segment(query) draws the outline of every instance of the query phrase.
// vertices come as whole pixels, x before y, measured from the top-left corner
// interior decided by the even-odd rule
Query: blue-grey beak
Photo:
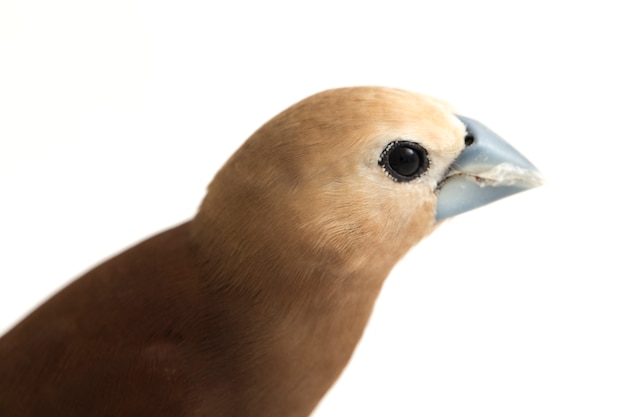
[[[539,171],[520,153],[496,134],[478,121],[462,116],[457,116],[466,126],[468,136],[466,136],[466,147],[453,163],[449,171],[439,185],[438,190],[438,199],[436,211],[436,222],[487,204],[513,194],[539,186],[543,181]]]

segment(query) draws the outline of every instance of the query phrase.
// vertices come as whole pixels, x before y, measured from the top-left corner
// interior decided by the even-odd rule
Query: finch
[[[57,417],[111,416],[188,417],[210,416],[301,417],[309,415],[346,366],[363,332],[384,280],[398,260],[445,219],[542,183],[537,169],[522,155],[478,121],[455,114],[446,104],[426,96],[390,88],[360,87],[324,91],[295,104],[262,126],[234,153],[212,180],[194,218],[144,241],[87,272],[44,303],[0,339],[0,416]]]

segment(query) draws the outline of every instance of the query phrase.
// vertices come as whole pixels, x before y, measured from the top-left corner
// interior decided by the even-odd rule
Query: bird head
[[[317,256],[324,263],[335,259],[356,269],[370,266],[373,258],[389,268],[412,246],[429,233],[444,219],[538,184],[538,172],[523,156],[478,122],[455,114],[448,105],[431,97],[389,88],[361,87],[330,90],[314,95],[292,106],[268,122],[252,135],[230,159],[212,182],[198,217],[214,225],[220,222],[230,225],[230,236],[255,236],[278,251],[289,249],[304,251],[313,259]],[[236,246],[250,248],[246,242],[238,242]]]

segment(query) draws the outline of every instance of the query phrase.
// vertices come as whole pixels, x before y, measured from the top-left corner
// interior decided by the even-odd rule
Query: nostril
[[[471,146],[474,142],[474,138],[473,134],[468,132],[465,137],[464,139],[465,145],[466,147]]]

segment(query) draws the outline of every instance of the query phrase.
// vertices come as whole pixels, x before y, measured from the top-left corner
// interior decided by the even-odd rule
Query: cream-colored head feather
[[[343,267],[354,270],[366,267],[373,257],[387,269],[412,246],[433,229],[436,198],[434,191],[452,162],[464,147],[465,126],[444,103],[426,96],[388,88],[362,87],[330,90],[312,96],[292,106],[261,127],[230,159],[211,184],[197,219],[213,226],[218,222],[232,222],[232,236],[255,236],[279,250],[304,249],[307,257],[320,256],[325,262],[342,261]],[[427,150],[430,164],[427,172],[415,180],[407,182],[395,182],[377,162],[388,143],[398,140],[417,142]],[[245,231],[250,225],[258,229],[259,225],[265,230]]]

